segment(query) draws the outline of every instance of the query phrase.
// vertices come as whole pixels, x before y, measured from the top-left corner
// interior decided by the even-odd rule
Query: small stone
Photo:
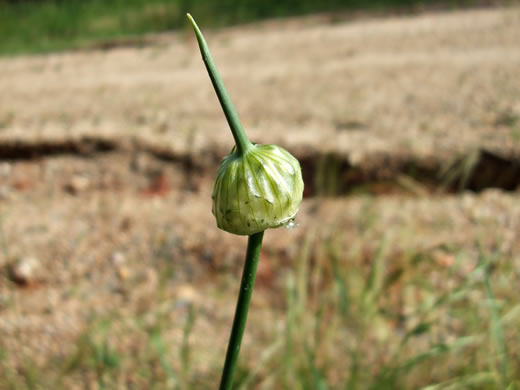
[[[118,266],[118,274],[119,278],[123,280],[127,280],[129,278],[130,274],[130,270],[128,267],[124,266],[120,266],[119,268]]]
[[[142,152],[136,152],[132,157],[130,164],[130,168],[135,172],[147,174],[157,171],[159,167],[158,163],[153,158],[150,154]]]
[[[114,265],[119,266],[120,266],[126,263],[126,258],[124,254],[123,253],[119,251],[116,251],[112,253],[112,261]]]
[[[190,284],[182,284],[176,288],[175,293],[176,302],[175,304],[177,307],[192,304],[199,302],[200,298],[198,293],[194,286]]]
[[[64,187],[66,191],[73,195],[75,195],[87,189],[89,185],[89,180],[86,176],[77,175],[72,177],[70,181]]]
[[[112,259],[111,257],[112,262],[117,268],[117,275],[118,275],[120,279],[125,280],[129,278],[130,274],[130,270],[126,265],[126,259],[125,255],[121,252],[120,251],[116,251],[112,253]]]
[[[41,279],[40,274],[42,270],[40,262],[38,258],[34,257],[26,257],[19,260],[13,264],[10,268],[10,279],[17,284],[24,286],[28,286],[34,284]]]
[[[12,170],[12,165],[8,162],[3,162],[1,163],[0,164],[0,176],[4,177],[8,177],[10,174]]]

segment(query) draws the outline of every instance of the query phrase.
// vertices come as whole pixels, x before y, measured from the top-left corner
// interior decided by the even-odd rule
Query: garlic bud
[[[212,194],[212,211],[215,216],[219,228],[228,232],[240,235],[251,235],[269,228],[274,228],[282,226],[292,221],[295,217],[302,199],[304,187],[300,165],[297,159],[284,149],[275,145],[253,145],[244,153],[238,153],[235,149],[221,162]]]
[[[251,143],[242,126],[203,36],[193,18],[187,14],[195,32],[203,60],[235,141],[235,146],[230,154],[221,162],[212,194],[212,211],[215,216],[219,228],[231,233],[250,236],[270,228],[276,228],[290,223],[295,217],[302,199],[304,186],[299,161],[283,148],[273,145],[261,145]]]

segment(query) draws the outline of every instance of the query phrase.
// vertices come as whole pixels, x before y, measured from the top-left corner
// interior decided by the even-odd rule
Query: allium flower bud
[[[294,219],[302,199],[304,186],[299,161],[284,149],[274,145],[254,145],[248,138],[242,126],[203,36],[193,18],[188,14],[196,35],[204,63],[231,130],[235,143],[233,150],[222,162],[219,168],[212,196],[212,210],[219,228],[231,233],[250,236],[270,228],[275,228],[289,223]]]
[[[240,154],[235,150],[224,159],[219,168],[212,196],[212,211],[216,218],[218,227],[228,232],[240,235],[251,235],[267,229],[283,226],[293,220],[297,212],[302,199],[304,186],[299,161],[284,149],[275,145],[253,145],[244,153]]]

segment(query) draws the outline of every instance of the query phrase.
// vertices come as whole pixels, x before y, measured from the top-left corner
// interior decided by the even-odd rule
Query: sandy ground
[[[301,153],[316,149],[337,151],[356,164],[373,155],[411,155],[422,158],[441,158],[483,147],[505,154],[518,153],[518,134],[510,128],[520,114],[519,90],[515,82],[520,62],[520,9],[506,8],[346,22],[308,19],[285,24],[278,23],[205,33],[207,40],[250,137],[260,143],[279,143]],[[178,154],[192,153],[197,156],[216,147],[219,152],[229,150],[231,138],[205,71],[191,33],[169,35],[152,47],[5,59],[0,62],[0,82],[3,92],[0,98],[0,140],[35,142],[93,135],[129,139],[144,139]]]
[[[151,47],[68,53],[0,60],[0,262],[0,335],[14,365],[28,353],[42,364],[51,356],[66,354],[74,340],[94,318],[116,312],[129,318],[144,315],[152,309],[170,311],[174,323],[187,303],[195,303],[202,313],[196,329],[205,336],[194,341],[201,366],[211,367],[224,347],[234,303],[233,298],[246,241],[217,230],[213,219],[209,196],[217,162],[231,147],[232,139],[205,72],[193,36],[179,33],[161,37]],[[304,161],[316,161],[330,152],[351,166],[384,171],[395,161],[432,162],[440,167],[482,149],[502,159],[514,175],[520,155],[520,89],[517,82],[520,65],[520,8],[505,8],[350,21],[315,18],[263,24],[206,33],[206,37],[251,139],[260,143],[280,143]],[[256,313],[268,313],[284,286],[283,276],[295,263],[306,239],[319,244],[333,239],[344,249],[373,253],[384,236],[393,242],[390,253],[414,252],[449,247],[465,248],[467,272],[474,268],[478,245],[513,255],[520,249],[518,192],[489,189],[477,194],[436,192],[436,180],[426,187],[416,175],[410,181],[402,169],[397,174],[405,191],[377,196],[321,198],[308,193],[298,217],[299,228],[266,232],[259,274]],[[171,329],[170,338],[181,339],[182,325]],[[315,182],[316,168],[306,178]],[[209,342],[214,344],[213,352],[204,351]]]

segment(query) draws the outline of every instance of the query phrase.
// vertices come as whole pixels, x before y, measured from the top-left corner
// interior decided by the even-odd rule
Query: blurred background
[[[275,143],[289,150],[301,163],[306,188],[295,229],[267,230],[236,379],[236,389],[520,389],[520,303],[517,292],[520,282],[520,87],[520,5],[514,1],[292,1],[262,2],[166,0],[0,1],[0,389],[214,389],[219,379],[232,320],[247,239],[218,230],[211,212],[211,190],[219,161],[232,149],[233,140],[209,80],[185,12],[190,11],[202,29],[248,135],[256,143]]]
[[[190,0],[87,0],[0,0],[0,32],[2,39],[0,46],[0,53],[11,54],[27,52],[40,52],[61,50],[73,47],[83,47],[113,38],[133,37],[138,43],[144,34],[163,32],[186,28],[185,17],[186,11],[196,14],[199,22],[208,27],[220,27],[268,19],[311,14],[319,12],[350,12],[368,10],[372,12],[406,12],[417,11],[427,8],[435,9],[439,8],[450,9],[498,3],[491,0],[448,0],[444,1],[428,0],[372,0],[368,1],[356,0],[324,0],[319,2],[300,0],[241,2],[234,0],[217,1],[209,0],[196,1]]]

